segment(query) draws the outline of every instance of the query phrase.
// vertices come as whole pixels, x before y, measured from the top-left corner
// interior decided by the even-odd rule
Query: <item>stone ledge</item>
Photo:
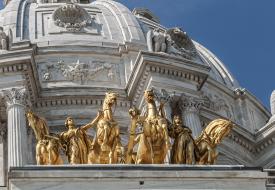
[[[157,189],[220,189],[228,189],[262,190],[266,190],[265,186],[267,175],[261,168],[238,166],[205,166],[171,165],[81,165],[77,166],[34,166],[16,167],[10,168],[9,177],[9,189],[14,190],[34,190],[41,189],[45,190],[52,189],[64,190],[77,189],[85,190],[98,189]]]

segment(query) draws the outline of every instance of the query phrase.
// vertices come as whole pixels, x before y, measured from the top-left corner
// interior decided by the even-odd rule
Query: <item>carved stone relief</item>
[[[41,77],[43,82],[69,81],[80,84],[89,84],[90,81],[108,82],[112,81],[117,83],[120,79],[119,74],[119,65],[97,60],[89,61],[80,61],[78,58],[77,61],[73,63],[68,63],[63,60],[59,60],[56,64],[47,64],[41,65],[42,69],[41,70],[42,75]]]
[[[8,50],[8,38],[5,32],[4,32],[2,27],[0,27],[0,49],[3,50]]]
[[[168,53],[177,55],[182,56],[188,59],[192,59],[191,58],[196,56],[196,49],[192,41],[188,36],[186,32],[184,32],[181,28],[175,27],[176,28],[172,28],[167,31],[168,37]]]
[[[158,52],[167,53],[172,55],[184,57],[184,58],[189,59],[196,57],[197,53],[196,54],[196,49],[192,41],[184,31],[177,27],[169,29],[166,31],[159,28],[155,28],[154,30],[149,30],[147,34],[147,40],[148,50],[154,52]]]
[[[52,16],[54,22],[57,26],[62,27],[69,31],[75,32],[80,31],[80,30],[88,25],[91,25],[94,18],[95,17],[91,17],[86,10],[79,6],[79,5],[71,3],[66,3],[68,4],[63,5],[55,10]]]

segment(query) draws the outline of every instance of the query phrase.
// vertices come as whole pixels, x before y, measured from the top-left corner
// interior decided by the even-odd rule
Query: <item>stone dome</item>
[[[5,8],[0,13],[0,15],[6,15],[1,17],[0,24],[11,37],[14,43],[21,43],[29,41],[32,44],[37,46],[39,52],[62,52],[64,48],[69,46],[73,50],[87,52],[100,52],[113,49],[111,50],[123,51],[123,49],[132,50],[148,50],[148,46],[146,42],[146,35],[149,29],[158,28],[168,30],[158,23],[158,19],[148,9],[135,9],[133,13],[126,7],[120,3],[110,0],[100,0],[94,1],[90,4],[82,4],[69,8],[71,4],[57,3],[46,3],[44,4],[30,3],[26,0],[14,0],[9,2]],[[229,88],[234,89],[239,87],[237,80],[232,75],[222,62],[209,50],[198,43],[194,42],[197,51],[200,58],[197,62],[211,67],[210,77],[218,81]],[[78,13],[78,17],[82,19],[79,23],[74,23],[75,13]],[[67,20],[67,24],[59,21],[63,19]],[[129,61],[133,63],[134,57]],[[69,25],[74,26],[76,27],[69,27]],[[60,10],[64,10],[62,13]]]

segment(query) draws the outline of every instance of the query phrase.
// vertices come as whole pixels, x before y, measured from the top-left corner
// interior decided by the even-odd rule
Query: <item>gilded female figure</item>
[[[79,128],[76,128],[73,118],[69,117],[68,117],[65,122],[65,126],[69,129],[68,130],[60,134],[61,145],[62,144],[66,151],[66,155],[68,156],[68,160],[70,164],[87,164],[88,162],[88,156],[91,143],[91,141],[87,134],[87,130],[97,123],[100,118],[102,114],[99,112],[96,118],[90,123],[86,125]]]

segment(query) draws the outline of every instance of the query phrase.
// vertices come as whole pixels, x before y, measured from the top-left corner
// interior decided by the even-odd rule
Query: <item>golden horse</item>
[[[58,165],[63,164],[63,161],[59,153],[60,145],[59,138],[54,135],[49,133],[48,127],[45,120],[42,118],[38,116],[31,111],[28,111],[26,115],[29,125],[33,130],[34,131],[37,142],[36,147],[36,157],[37,165]]]
[[[214,164],[217,158],[218,154],[216,150],[217,145],[220,144],[223,139],[229,134],[231,130],[235,125],[230,121],[223,119],[217,119],[213,121],[202,131],[202,132],[200,136],[195,140],[195,143],[199,151],[199,158],[197,158],[197,163],[203,165]]]
[[[103,116],[98,122],[96,130],[96,134],[93,141],[91,150],[89,154],[89,163],[94,164],[112,164],[120,162],[118,161],[123,159],[119,157],[122,156],[124,150],[121,144],[120,139],[120,131],[117,122],[114,120],[113,115],[112,106],[116,105],[118,95],[117,93],[109,92],[107,92],[103,103]]]
[[[158,110],[154,98],[154,92],[151,90],[147,90],[144,94],[145,99],[147,102],[147,110],[144,116],[140,116],[140,112],[135,108],[130,109],[129,113],[132,119],[128,147],[126,163],[130,163],[133,162],[137,164],[163,164],[166,156],[171,145],[169,139],[167,125],[167,121],[164,115],[163,106],[162,102]],[[137,124],[141,125],[143,130],[140,134],[136,134],[135,131]],[[137,143],[137,149],[136,156],[133,156],[133,148]]]

